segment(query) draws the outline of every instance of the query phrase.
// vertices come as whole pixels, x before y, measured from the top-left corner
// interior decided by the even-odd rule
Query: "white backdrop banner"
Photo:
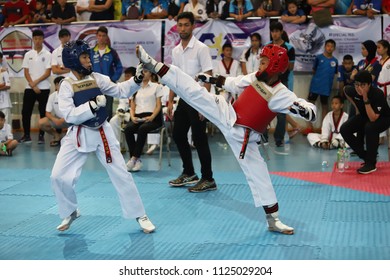
[[[196,27],[193,32],[194,36],[209,47],[212,58],[215,63],[221,59],[222,47],[224,43],[231,43],[233,47],[233,57],[238,60],[242,52],[246,49],[250,47],[250,41],[249,34],[256,32],[260,34],[262,38],[262,43],[268,42],[270,37],[269,26],[269,19],[259,19],[257,20],[249,20],[244,23],[240,22],[225,21],[219,20],[211,20],[206,23],[196,23]],[[176,26],[176,21],[168,21],[167,19],[165,29],[164,62],[168,63],[172,62],[171,54],[174,47],[181,41]]]
[[[294,71],[312,71],[313,63],[316,55],[323,53],[326,39],[333,39],[336,43],[336,49],[333,55],[339,60],[340,65],[344,55],[349,54],[354,58],[355,64],[362,59],[361,50],[361,43],[367,40],[372,40],[376,42],[381,39],[381,32],[377,32],[381,29],[381,17],[376,17],[372,20],[365,17],[338,17],[334,19],[334,25],[324,28],[319,28],[313,23],[299,25],[295,24],[288,24],[284,23],[284,28],[289,36],[290,42],[295,47],[296,58],[294,67]]]

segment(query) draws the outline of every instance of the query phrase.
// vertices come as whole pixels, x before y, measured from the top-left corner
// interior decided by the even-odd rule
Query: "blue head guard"
[[[92,70],[90,69],[85,68],[80,62],[79,58],[81,54],[85,53],[89,54],[91,53],[89,45],[84,41],[82,40],[78,40],[74,41],[71,41],[65,44],[62,53],[62,59],[65,67],[78,72],[85,75],[88,75],[92,73]]]

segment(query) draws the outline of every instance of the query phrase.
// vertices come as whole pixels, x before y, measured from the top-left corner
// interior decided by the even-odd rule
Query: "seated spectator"
[[[228,9],[225,8],[225,6],[229,7],[230,4],[229,3],[224,1],[225,0],[208,0],[206,4],[206,12],[208,16],[208,18],[213,19],[225,19],[228,17],[229,17]]]
[[[382,10],[383,14],[388,14],[389,16],[390,12],[390,0],[382,0]]]
[[[10,92],[11,84],[9,75],[7,70],[3,71],[0,71],[0,111],[5,114],[5,118],[9,125],[12,125],[11,114],[12,105],[10,96]],[[4,58],[3,54],[4,53],[0,52],[0,63],[2,63]]]
[[[23,24],[28,23],[29,16],[30,10],[29,12],[29,8],[26,3],[22,0],[12,0],[10,1],[5,3],[2,10],[5,20],[3,26],[6,27],[13,26],[19,24]]]
[[[141,87],[136,94],[131,97],[130,121],[127,125],[124,132],[126,137],[126,140],[130,154],[130,159],[127,164],[128,171],[140,171],[142,167],[142,163],[140,159],[142,151],[144,147],[148,133],[162,126],[162,111],[161,107],[162,85],[151,82],[151,72],[144,70],[144,76]],[[135,134],[137,134],[137,140],[135,140]]]
[[[116,113],[111,119],[109,122],[111,126],[118,141],[121,142],[121,134],[123,131],[126,125],[129,121],[130,120],[130,116],[129,99],[119,99],[119,103],[117,108]],[[125,69],[124,74],[124,80],[126,81],[128,80],[136,74],[136,68],[134,67],[130,67]]]
[[[340,131],[345,141],[352,149],[364,162],[363,166],[356,171],[360,174],[367,174],[377,171],[376,166],[379,141],[379,134],[389,128],[390,124],[390,109],[387,103],[383,92],[379,89],[372,86],[372,76],[368,71],[364,70],[356,73],[354,87],[350,86],[344,87],[344,92],[350,102],[355,106],[357,114],[349,119],[347,122],[342,125]]]
[[[230,2],[229,11],[229,17],[233,18],[237,21],[242,21],[248,18],[249,17],[253,16],[253,10],[254,12],[253,6],[251,0],[234,0]]]
[[[176,22],[177,18],[177,15],[183,12],[184,8],[184,7],[188,1],[189,0],[169,0],[168,3],[168,19],[170,20],[174,19]]]
[[[120,20],[122,21],[130,19],[140,19],[142,14],[141,1],[142,0],[123,0],[122,2],[121,15]]]
[[[51,147],[59,146],[60,144],[62,129],[68,128],[68,124],[65,121],[60,112],[58,102],[58,92],[60,83],[64,78],[63,76],[59,76],[54,79],[55,90],[49,97],[47,102],[46,109],[45,117],[39,119],[39,129],[48,133],[53,136],[53,140],[49,143]]]
[[[205,6],[202,4],[197,0],[189,0],[189,1],[185,6],[183,12],[191,12],[194,14],[195,20],[200,21],[204,21],[208,19]]]
[[[70,23],[74,21],[76,21],[76,15],[75,8],[73,4],[67,3],[67,0],[57,0],[57,2],[53,5],[51,17],[52,17],[52,22],[59,24],[65,24]]]
[[[284,10],[281,16],[281,20],[284,22],[291,23],[299,24],[305,22],[307,18],[303,10],[299,9],[296,0],[290,0],[286,2],[287,8],[288,9]]]
[[[259,1],[259,7],[254,11],[254,15],[260,17],[268,17],[279,16],[282,9],[281,2],[280,0],[262,0],[264,1]]]
[[[10,125],[6,123],[5,115],[1,110],[0,113],[0,143],[1,141],[0,148],[0,155],[11,156],[13,151],[17,146],[18,145],[18,141],[13,139],[13,137],[12,130]]]
[[[91,21],[106,20],[113,20],[114,18],[114,9],[113,0],[90,0],[88,9],[91,13],[90,19]]]
[[[342,96],[333,96],[331,103],[332,112],[327,113],[323,121],[321,130],[321,134],[317,133],[308,133],[307,138],[311,146],[324,149],[336,149],[344,146],[344,141],[340,133],[340,129],[342,125],[348,120],[348,114],[343,111],[343,106],[344,102]]]
[[[143,5],[143,13],[141,18],[150,19],[163,19],[167,18],[168,14],[168,3],[164,0],[145,0],[144,4]]]
[[[76,13],[77,21],[89,21],[90,19],[91,13],[89,10],[89,0],[77,0],[75,8],[76,9]]]
[[[353,0],[352,12],[355,15],[367,16],[368,18],[373,19],[375,15],[377,15],[381,13],[382,4],[381,0]]]
[[[32,22],[35,23],[49,23],[51,22],[51,18],[50,11],[47,10],[47,4],[46,0],[37,0],[35,5],[36,9],[32,14]]]

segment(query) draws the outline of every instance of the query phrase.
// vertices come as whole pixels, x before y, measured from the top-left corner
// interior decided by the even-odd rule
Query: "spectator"
[[[383,92],[379,89],[372,86],[372,76],[367,70],[362,70],[355,75],[355,82],[354,87],[347,85],[344,89],[346,96],[355,107],[357,114],[349,119],[347,122],[342,125],[340,131],[345,141],[362,160],[363,158],[364,164],[356,171],[360,174],[368,174],[376,171],[377,154],[379,143],[379,134],[387,129],[390,125],[390,109],[387,103]]]
[[[2,10],[5,19],[3,27],[15,26],[14,25],[27,23],[28,21],[30,11],[26,3],[22,0],[12,0],[10,1],[5,3]]]
[[[168,14],[168,3],[164,0],[146,0],[143,4],[143,12],[141,18],[142,19],[162,19],[167,18]]]
[[[222,59],[218,61],[216,66],[213,71],[214,76],[215,75],[221,75],[225,77],[236,77],[241,74],[241,72],[240,63],[232,57],[233,52],[233,48],[231,44],[229,43],[225,43],[222,47]],[[227,101],[229,102],[233,101],[234,97],[232,94],[222,89],[219,92],[219,94],[224,96]]]
[[[253,72],[257,71],[258,68],[260,64],[259,55],[260,54],[261,42],[262,39],[260,34],[258,33],[252,33],[250,36],[250,43],[251,45],[249,49],[243,51],[240,58],[241,69],[243,74],[246,75]]]
[[[351,55],[347,54],[348,55],[344,55],[342,63],[342,65],[339,65],[338,70],[338,79],[337,77],[338,84],[339,94],[343,99],[347,98],[344,95],[344,86],[349,85],[353,85],[353,81],[351,78],[352,72],[355,68],[353,58]]]
[[[74,5],[70,3],[67,3],[67,0],[58,0],[56,1],[58,2],[53,5],[51,17],[52,17],[52,22],[56,23],[57,24],[67,24],[76,21],[76,14]]]
[[[122,144],[121,141],[121,137],[123,130],[130,119],[129,101],[128,97],[124,99],[119,99],[119,103],[116,112],[115,116],[112,117],[109,123],[113,129],[115,135],[118,141]],[[136,68],[134,67],[130,67],[125,69],[124,74],[124,80],[126,81],[131,79],[131,77],[134,77],[136,72]],[[122,147],[121,145],[121,149],[122,151]]]
[[[64,119],[61,115],[58,104],[58,92],[60,83],[64,78],[63,76],[59,76],[54,79],[55,91],[49,96],[46,108],[46,112],[44,117],[39,120],[39,129],[53,136],[53,140],[49,143],[51,147],[59,146],[60,144],[62,129],[68,128],[68,124],[66,123]]]
[[[330,14],[334,15],[334,9],[336,2],[336,0],[307,0],[307,2],[311,7],[311,14],[312,14],[320,10],[327,9],[329,9]]]
[[[135,172],[140,171],[142,167],[141,154],[146,142],[147,136],[148,133],[162,126],[162,109],[161,105],[162,89],[162,85],[151,81],[151,72],[147,70],[144,70],[144,77],[140,88],[136,94],[131,97],[130,121],[127,125],[124,131],[130,155],[130,159],[127,164],[127,170]],[[137,140],[135,140],[134,134],[137,134]]]
[[[352,70],[351,78],[353,81],[355,76],[359,71],[366,70],[372,75],[373,84],[372,82],[372,87],[377,87],[377,81],[382,67],[378,60],[376,56],[377,46],[375,42],[371,40],[367,40],[362,43],[361,50],[361,51],[363,58],[363,59],[358,62],[356,69]]]
[[[90,20],[92,21],[105,20],[113,20],[114,18],[114,9],[113,0],[90,0],[89,5],[89,10],[91,13]]]
[[[47,4],[46,0],[37,0],[35,5],[36,9],[33,13],[32,18],[32,22],[35,23],[50,23],[51,21],[51,17],[50,13],[47,9]]]
[[[189,0],[189,1],[185,6],[183,12],[191,12],[194,14],[195,20],[202,21],[204,21],[208,19],[206,9],[204,5],[202,4],[197,0]]]
[[[24,69],[24,75],[28,83],[24,92],[22,112],[22,120],[24,133],[23,137],[18,141],[22,143],[31,143],[30,131],[32,111],[37,100],[39,104],[38,108],[41,118],[45,117],[47,100],[50,92],[50,84],[49,79],[51,72],[51,53],[47,50],[43,48],[44,34],[42,30],[37,29],[32,32],[33,42],[33,49],[27,52],[24,57],[22,65]],[[44,132],[40,129],[38,141],[38,144],[44,144]]]
[[[71,34],[68,29],[64,28],[63,28],[59,31],[58,36],[61,43],[60,46],[55,49],[52,53],[51,68],[52,66],[52,73],[56,75],[63,75],[66,77],[70,73],[70,69],[65,68],[63,64],[62,58],[62,54],[63,48],[66,43],[70,41],[71,37]]]
[[[228,7],[231,4],[223,0],[208,0],[206,4],[206,12],[208,16],[208,18],[213,19],[226,19],[228,16],[229,18]],[[227,6],[227,9],[224,7]],[[227,10],[227,14],[226,12]]]
[[[375,15],[377,15],[381,13],[382,4],[382,0],[353,0],[353,2],[352,11],[354,15],[366,16],[371,19],[373,19]]]
[[[379,88],[383,91],[386,97],[389,104],[390,106],[390,45],[388,41],[386,40],[379,40],[377,43],[377,52],[381,57],[380,61],[379,61],[382,66],[381,70],[379,74],[377,83]]]
[[[121,11],[121,15],[120,20],[123,21],[129,19],[140,19],[142,14],[141,1],[142,0],[123,0],[122,3]]]
[[[253,16],[253,10],[254,12],[253,6],[251,0],[234,0],[230,2],[229,11],[229,16],[240,22],[248,18],[249,17]]]
[[[100,26],[97,31],[96,35],[97,39],[97,43],[95,47],[91,50],[91,60],[93,71],[109,76],[112,82],[117,82],[121,76],[123,71],[123,67],[118,54],[115,49],[111,48],[109,44],[108,29],[104,26]],[[113,104],[113,99],[111,96],[107,96],[107,103],[106,107],[108,114],[108,120],[110,120],[112,116]]]
[[[4,113],[1,110],[0,113],[0,155],[12,156],[12,154],[13,150],[17,147],[18,143],[19,142],[15,140],[14,141],[11,127],[7,122],[6,124],[7,120]]]
[[[89,0],[77,0],[75,8],[76,9],[76,13],[77,21],[89,21],[91,16],[91,12],[89,9]]]
[[[314,73],[310,85],[308,100],[314,104],[320,95],[322,114],[321,124],[325,117],[328,112],[328,104],[332,89],[335,74],[337,74],[338,64],[338,60],[332,55],[335,50],[336,46],[335,40],[329,39],[325,41],[324,52],[321,54],[316,56],[313,67]],[[309,129],[305,131],[309,133],[311,129],[312,131],[312,126],[310,122]]]
[[[389,16],[390,12],[390,0],[382,0],[382,10],[383,14],[388,14]]]
[[[338,70],[338,75],[337,79],[338,83],[338,90],[339,96],[341,96],[346,101],[346,97],[344,93],[344,87],[348,85],[353,85],[353,81],[354,82],[351,78],[352,73],[355,68],[353,57],[348,54],[343,57],[342,65],[339,65]],[[348,102],[348,107],[344,109],[348,112],[350,116],[354,115],[354,107]]]
[[[282,21],[288,23],[293,23],[298,24],[303,23],[305,22],[307,17],[306,16],[303,10],[299,9],[296,0],[290,0],[286,2],[287,4],[287,9],[282,12],[281,19]]]
[[[11,86],[10,80],[9,76],[8,71],[1,71],[0,74],[0,111],[6,116],[4,117],[8,124],[12,127],[11,109],[12,107],[9,90]],[[0,65],[3,59],[3,54],[4,53],[0,52]]]
[[[324,119],[322,123],[321,133],[308,133],[307,138],[311,146],[324,149],[336,149],[344,146],[344,141],[340,133],[340,129],[343,124],[348,120],[348,114],[343,112],[343,106],[344,102],[342,96],[334,96],[331,103],[332,111],[327,114]]]
[[[279,16],[282,9],[280,0],[262,0],[264,1],[259,1],[260,6],[256,9],[255,10],[254,15],[260,17],[270,17]]]

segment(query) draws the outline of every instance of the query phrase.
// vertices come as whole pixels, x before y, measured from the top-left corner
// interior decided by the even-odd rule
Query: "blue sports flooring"
[[[141,232],[136,221],[123,219],[117,196],[104,169],[92,153],[84,167],[77,189],[81,217],[73,223],[70,229],[62,234],[55,229],[61,221],[58,215],[55,199],[51,190],[49,177],[58,148],[49,147],[49,136],[44,146],[36,144],[37,135],[33,135],[34,142],[30,145],[20,144],[12,157],[0,157],[0,259],[5,260],[170,260],[333,260],[390,260],[390,196],[354,190],[341,186],[326,185],[273,174],[272,179],[278,196],[282,221],[295,228],[295,235],[287,236],[267,231],[265,217],[262,208],[255,208],[249,188],[241,171],[229,148],[223,147],[224,139],[219,133],[210,138],[215,179],[218,185],[218,191],[196,194],[190,193],[184,188],[172,188],[166,183],[181,173],[181,162],[175,145],[171,145],[172,166],[168,167],[165,152],[162,169],[158,171],[158,152],[151,156],[143,156],[144,167],[142,171],[133,174],[148,214],[157,227],[156,232],[148,235]],[[289,155],[275,154],[272,135],[271,142],[267,149],[270,158],[268,165],[271,172],[332,172],[332,165],[336,157],[336,151],[322,151],[310,147],[302,134],[293,139]],[[379,161],[387,161],[387,147],[381,145],[379,153]],[[195,150],[193,154],[196,169],[199,173],[199,162]],[[331,165],[323,170],[321,164],[325,159]],[[385,171],[378,169],[377,173]]]

